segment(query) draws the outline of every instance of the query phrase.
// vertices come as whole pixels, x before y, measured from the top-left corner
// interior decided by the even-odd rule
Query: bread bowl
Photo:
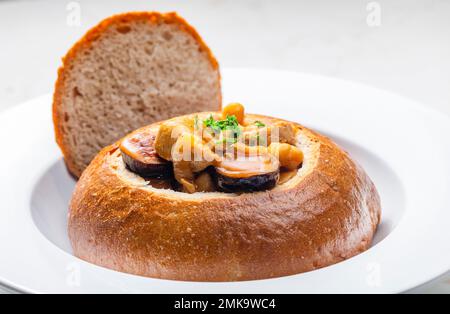
[[[299,124],[265,116],[245,114],[242,128],[270,129],[273,125],[290,127],[279,133],[279,142],[270,142],[289,145],[300,152],[296,170],[279,170],[290,164],[278,156],[279,174],[275,185],[249,191],[238,186],[236,192],[221,189],[203,192],[198,190],[197,175],[190,182],[188,176],[174,177],[179,185],[163,184],[152,178],[145,178],[127,168],[122,155],[123,142],[138,133],[157,129],[155,149],[164,155],[164,146],[157,141],[166,141],[162,129],[174,124],[172,120],[152,124],[103,149],[86,169],[78,182],[70,204],[68,231],[74,254],[80,258],[95,264],[119,271],[156,278],[195,281],[235,281],[261,279],[290,275],[313,270],[345,260],[368,249],[380,220],[381,210],[379,196],[373,183],[361,167],[344,151],[329,139]],[[175,118],[185,126],[185,121],[199,121],[206,126],[213,121],[208,127],[218,125],[227,109],[222,112],[203,112]],[[202,175],[213,168],[215,172],[223,165],[223,159],[213,157],[206,167],[196,167]],[[265,145],[244,143],[245,149],[258,150],[257,154],[272,154],[267,139]],[[173,164],[182,160],[175,160],[176,144],[184,135],[184,130],[170,144]],[[245,131],[238,135],[245,139]],[[239,143],[235,142],[232,146],[237,148]]]

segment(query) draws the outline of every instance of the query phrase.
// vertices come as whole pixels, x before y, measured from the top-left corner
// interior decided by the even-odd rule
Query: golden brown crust
[[[372,182],[365,173],[348,155],[329,139],[300,126],[302,133],[318,146],[317,160],[313,168],[296,184],[287,188],[247,194],[192,198],[167,196],[157,191],[132,185],[119,177],[110,161],[117,148],[117,143],[102,150],[83,174],[77,185],[70,205],[69,226],[69,235],[75,255],[89,262],[120,271],[157,278],[198,281],[231,281],[269,278],[305,272],[339,262],[368,249],[380,219],[381,210],[379,196]]]
[[[54,90],[52,112],[54,127],[56,141],[62,152],[67,166],[70,173],[76,177],[80,177],[83,169],[79,169],[74,161],[75,156],[72,156],[69,148],[64,145],[63,140],[64,135],[61,128],[62,124],[61,122],[64,118],[58,109],[62,102],[62,95],[64,88],[66,72],[69,65],[76,59],[78,54],[88,48],[102,35],[105,30],[114,25],[139,20],[143,20],[153,24],[162,23],[176,24],[185,32],[193,36],[200,46],[202,51],[206,52],[209,60],[214,69],[219,69],[218,63],[211,51],[194,28],[175,12],[172,12],[164,14],[156,12],[130,12],[112,16],[104,20],[87,32],[68,52],[62,60],[62,65],[58,70],[58,75]],[[219,72],[218,89],[220,91],[220,74]]]

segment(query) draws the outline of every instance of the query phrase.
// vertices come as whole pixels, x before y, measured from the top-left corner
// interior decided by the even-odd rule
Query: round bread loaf
[[[142,126],[172,117],[197,111],[221,110],[221,98],[220,75],[217,61],[195,30],[184,20],[174,13],[163,14],[152,12],[135,12],[112,16],[91,29],[81,40],[74,45],[63,59],[63,65],[59,70],[58,77],[55,87],[53,106],[53,116],[56,138],[65,158],[69,171],[77,178],[101,149],[116,141],[126,134]]]
[[[102,150],[83,174],[77,185],[70,205],[69,224],[69,234],[74,254],[80,258],[98,265],[120,271],[149,277],[193,281],[233,281],[269,278],[306,272],[342,261],[368,249],[380,220],[380,200],[374,185],[362,169],[340,148],[329,139],[298,124],[297,145],[304,153],[303,164],[294,177],[270,190],[238,194],[215,192],[199,192],[191,194],[153,187],[144,179],[126,169],[117,143]],[[264,121],[273,121],[278,119],[252,115],[246,115]]]

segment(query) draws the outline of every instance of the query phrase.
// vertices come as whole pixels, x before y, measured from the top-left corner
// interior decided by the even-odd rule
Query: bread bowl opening
[[[122,139],[118,150],[112,154],[113,163],[123,178],[154,189],[165,190],[187,194],[204,193],[238,194],[258,192],[288,186],[304,172],[309,159],[311,142],[308,137],[302,135],[302,128],[297,124],[282,120],[257,115],[245,114],[243,106],[235,103],[227,106],[220,112],[205,112],[175,118],[139,129]]]

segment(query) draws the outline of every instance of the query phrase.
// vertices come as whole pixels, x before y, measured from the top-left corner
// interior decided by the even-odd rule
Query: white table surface
[[[75,41],[89,28],[105,17],[114,13],[137,10],[177,11],[195,26],[216,55],[222,67],[261,67],[315,73],[361,82],[401,94],[450,115],[450,0],[404,0],[388,1],[350,0],[346,1],[318,0],[314,1],[284,0],[182,0],[178,1],[120,0],[0,0],[0,112],[31,98],[52,91],[60,59]],[[420,290],[425,292],[450,293],[450,283],[447,278]],[[72,2],[81,9],[80,25],[70,25],[67,21],[68,15],[74,13],[67,6]],[[375,14],[375,8],[380,8],[380,24],[370,26],[366,20]]]

